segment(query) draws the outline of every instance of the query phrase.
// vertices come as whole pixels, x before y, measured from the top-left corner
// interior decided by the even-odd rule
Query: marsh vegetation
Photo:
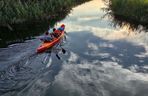
[[[127,24],[129,24],[131,29],[138,29],[140,24],[141,25],[143,26],[143,29],[148,29],[148,0],[104,0],[107,5],[107,8],[104,9],[106,10],[108,15],[110,15],[113,20],[114,24],[117,25],[117,24],[121,26],[123,26]]]
[[[58,16],[63,13],[63,14],[69,11],[72,7],[76,5],[84,2],[85,1],[90,1],[88,0],[56,0],[1,0],[0,3],[0,25],[8,24],[21,23],[26,21],[35,20],[43,20],[52,18]]]
[[[60,21],[66,17],[68,13],[72,10],[73,7],[83,3],[91,0],[0,0],[0,47],[7,47],[7,45],[19,42],[24,42],[24,40],[27,40],[39,35],[43,33],[47,30],[49,26],[51,27],[55,25],[56,22]]]

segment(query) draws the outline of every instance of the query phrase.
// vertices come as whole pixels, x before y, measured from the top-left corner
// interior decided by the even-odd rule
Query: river
[[[48,53],[40,54],[34,54],[37,47],[41,42],[37,39],[28,40],[23,43],[18,43],[10,45],[6,48],[1,48],[0,51],[0,96],[147,96],[148,94],[148,46],[147,33],[143,32],[139,33],[128,30],[126,28],[114,27],[110,19],[108,18],[102,18],[105,14],[101,8],[105,6],[101,0],[95,0],[88,2],[74,8],[68,16],[63,20],[56,25],[57,26],[63,23],[66,25],[66,30],[68,34],[66,42],[64,46],[67,52],[64,56],[62,53],[60,55],[62,59],[58,60],[53,52],[49,58]]]

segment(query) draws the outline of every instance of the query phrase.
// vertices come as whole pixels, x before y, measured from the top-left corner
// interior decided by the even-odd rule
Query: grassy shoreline
[[[104,0],[107,4],[107,8],[105,9],[111,17],[113,17],[114,20],[118,22],[119,22],[120,26],[124,25],[125,23],[129,23],[133,29],[137,27],[137,29],[139,25],[144,25],[142,26],[146,28],[144,29],[148,29],[148,0]],[[117,21],[118,20],[120,21]]]
[[[73,7],[76,5],[83,3],[86,1],[90,1],[88,0],[65,0],[67,1],[63,0],[31,0],[1,0],[0,3],[0,26],[3,25],[11,24],[20,23],[28,21],[39,20],[51,19],[52,18],[59,15],[60,13],[64,12],[64,13],[68,11]]]
[[[91,1],[89,0],[66,0],[68,1],[62,0],[43,0],[43,2],[40,0],[1,0],[0,3],[0,48],[5,47],[6,47],[11,44],[17,43],[21,43],[25,41],[26,40],[33,39],[34,37],[39,35],[46,31],[50,27],[48,26],[52,27],[56,24],[55,23],[60,21],[64,19],[71,10],[74,7],[87,1]],[[2,12],[1,6],[2,2],[1,1],[6,2],[4,1],[9,1],[5,3],[9,4],[3,6],[3,10]],[[48,1],[49,2],[45,5],[39,6],[39,3],[44,3]],[[23,4],[22,6],[18,4]],[[27,7],[29,9],[24,9]],[[28,10],[32,10],[33,11],[28,11]],[[34,6],[34,7],[32,6],[33,4]],[[33,1],[35,2],[30,2]],[[8,6],[9,5],[10,5],[12,6]],[[19,8],[20,6],[20,10]],[[12,2],[12,5],[11,4]],[[19,11],[16,11],[17,10]],[[27,11],[24,11],[25,10]],[[32,15],[33,14],[35,15]]]

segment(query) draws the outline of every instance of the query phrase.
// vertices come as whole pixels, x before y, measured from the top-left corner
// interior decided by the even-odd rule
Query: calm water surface
[[[7,48],[1,48],[0,51],[0,96],[147,96],[148,94],[148,45],[147,34],[142,32],[140,34],[138,33],[129,31],[124,28],[114,28],[108,18],[102,18],[105,13],[100,9],[104,6],[102,0],[95,0],[83,4],[73,9],[69,15],[62,21],[57,24],[57,26],[62,23],[66,24],[66,30],[68,33],[68,37],[66,43],[64,47],[67,51],[66,55],[60,54],[62,60],[57,59],[54,53],[52,53],[50,58],[47,53],[36,55],[35,50],[40,43],[38,39],[29,40],[24,43],[19,43],[11,45]]]

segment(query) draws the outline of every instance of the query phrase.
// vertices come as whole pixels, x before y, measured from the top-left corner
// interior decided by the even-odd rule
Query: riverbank
[[[147,19],[148,15],[148,0],[104,0],[107,4],[107,8],[105,9],[112,18],[113,16],[113,18],[115,22],[116,23],[117,23],[121,26],[125,25],[125,23],[129,23],[132,29],[138,28],[140,26],[138,25],[143,25],[147,30],[148,28],[148,17]]]
[[[62,0],[43,0],[45,1],[37,0],[6,0],[2,0],[0,3],[1,7],[0,5],[1,12],[0,10],[0,26],[2,25],[13,24],[25,22],[27,21],[42,20],[54,18],[60,14],[63,14],[68,12],[73,7],[77,5],[85,2],[90,0],[66,0],[68,1]]]
[[[0,2],[0,43],[0,47],[6,47],[11,44],[17,43],[21,43],[25,41],[26,40],[34,38],[34,36],[37,36],[41,34],[47,30],[50,24],[50,27],[54,26],[56,22],[58,22],[64,19],[69,13],[72,9],[72,8],[85,2],[91,0],[65,0],[42,0],[44,1],[38,0],[3,0],[1,1]]]

